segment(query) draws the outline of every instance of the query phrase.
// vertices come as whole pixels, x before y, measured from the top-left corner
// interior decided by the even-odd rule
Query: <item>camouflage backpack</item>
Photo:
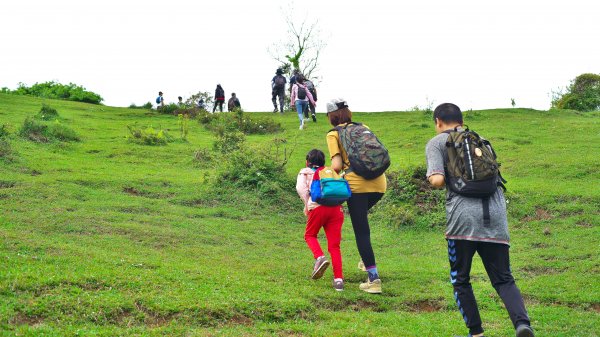
[[[496,160],[496,154],[489,141],[479,136],[476,132],[472,131],[465,127],[465,129],[460,131],[458,129],[443,131],[449,134],[446,144],[447,150],[447,157],[445,165],[447,180],[447,185],[450,190],[461,195],[472,197],[484,198],[490,196],[496,192],[498,186],[504,187],[505,180],[501,176],[499,170],[499,165]]]
[[[390,158],[387,149],[371,131],[360,123],[355,123],[351,122],[344,126],[338,126],[333,129],[338,131],[340,142],[347,154],[350,166],[345,173],[353,172],[368,180],[377,178],[383,174],[390,165]]]

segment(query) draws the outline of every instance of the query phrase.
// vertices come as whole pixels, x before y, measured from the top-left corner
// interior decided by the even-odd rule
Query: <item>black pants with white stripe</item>
[[[509,246],[504,244],[462,240],[454,240],[448,239],[448,246],[449,260],[451,269],[450,278],[454,288],[454,296],[464,320],[472,335],[483,332],[482,324],[474,294],[470,282],[470,273],[473,257],[476,251],[480,256],[485,269],[494,288],[504,303],[514,327],[524,324],[531,325],[520,291],[516,285],[510,269],[509,252]]]

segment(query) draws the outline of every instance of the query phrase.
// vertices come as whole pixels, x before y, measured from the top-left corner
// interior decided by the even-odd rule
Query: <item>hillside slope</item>
[[[303,239],[304,220],[293,190],[280,201],[246,190],[221,189],[210,180],[220,163],[201,163],[193,156],[198,149],[210,150],[215,136],[196,121],[191,121],[188,142],[176,141],[164,146],[145,146],[127,142],[127,125],[162,127],[177,136],[178,118],[145,111],[0,94],[0,125],[7,125],[11,155],[0,159],[0,328],[6,335],[97,335],[352,336],[447,336],[466,332],[452,296],[443,228],[390,222],[388,215],[376,209],[371,233],[385,292],[378,297],[357,290],[364,275],[356,269],[358,257],[348,217],[344,226],[342,248],[347,285],[343,294],[331,290],[330,271],[321,281],[309,281],[312,259]],[[600,114],[510,109],[466,112],[465,123],[491,140],[499,155],[509,192],[512,270],[525,297],[534,327],[540,336],[597,336],[600,328]],[[356,113],[353,119],[368,124],[390,149],[393,172],[424,165],[424,145],[434,134],[432,119],[422,112]],[[299,132],[295,114],[258,113],[279,120],[286,130],[276,135],[248,136],[249,144],[270,144],[274,137],[285,139],[293,151],[286,169],[292,182],[308,150],[315,147],[325,150],[324,134],[331,128],[322,117]],[[80,142],[35,143],[16,135],[25,118],[38,112],[44,102],[59,110],[60,123],[73,129],[82,137]],[[511,324],[480,263],[475,261],[472,280],[488,336],[513,336]]]

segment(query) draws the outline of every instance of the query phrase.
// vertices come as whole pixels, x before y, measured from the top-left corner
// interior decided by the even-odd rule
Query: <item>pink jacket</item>
[[[304,214],[308,215],[309,212],[319,206],[319,204],[313,201],[310,197],[310,187],[313,179],[314,171],[310,168],[306,167],[301,169],[297,177],[296,189],[298,194],[304,203]]]
[[[306,86],[302,84],[297,83],[292,86],[291,97],[291,101],[294,105],[296,100],[300,100],[302,99],[297,98],[298,87],[301,86],[305,88],[307,99],[314,105],[312,106],[316,106],[316,102],[313,97],[312,95]]]

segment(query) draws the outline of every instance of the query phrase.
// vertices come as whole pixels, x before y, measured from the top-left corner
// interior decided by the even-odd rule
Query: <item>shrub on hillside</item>
[[[221,130],[215,134],[217,138],[213,145],[213,149],[219,153],[229,153],[241,149],[245,141],[245,134],[239,131],[233,130]]]
[[[37,119],[39,119],[47,121],[57,119],[59,116],[57,110],[49,106],[50,105],[43,104],[42,107],[36,116]]]
[[[180,108],[177,104],[173,103],[169,103],[171,104],[167,104],[161,107],[159,106],[157,109],[158,112],[164,114],[174,114],[174,112]]]
[[[30,87],[20,82],[18,88],[10,92],[11,94],[28,95],[53,99],[59,99],[84,102],[96,104],[100,104],[103,100],[101,96],[91,91],[87,91],[84,87],[71,83],[66,85],[50,81],[51,82],[36,83]]]
[[[376,209],[374,217],[379,220],[393,227],[411,226],[415,225],[422,226],[435,226],[445,224],[445,211],[444,207],[445,193],[443,190],[437,190],[432,188],[425,177],[426,173],[426,168],[420,166],[415,168],[398,171],[391,171],[386,174],[388,181],[388,188],[386,193]]]
[[[7,159],[5,158],[10,158],[10,157],[12,154],[12,149],[10,144],[7,139],[3,138],[0,138],[0,158]]]
[[[134,103],[130,104],[129,108],[132,109],[145,109],[149,110],[152,109],[153,105],[151,102],[148,102],[140,106],[138,106]]]
[[[5,124],[1,125],[0,126],[0,139],[8,137],[10,134],[9,129],[8,131],[8,126]]]
[[[600,109],[600,74],[585,73],[576,77],[566,89],[564,93],[561,91],[553,94],[552,107],[560,109],[569,109],[581,111],[591,111]]]
[[[144,145],[167,145],[167,143],[173,141],[173,138],[168,134],[166,130],[160,129],[156,130],[151,126],[145,128],[141,128],[135,125],[134,126],[128,125],[127,127],[130,133],[127,138],[131,142]]]
[[[62,124],[57,119],[54,123],[48,124],[30,117],[27,117],[24,122],[19,131],[19,135],[24,138],[37,142],[47,142],[52,140],[67,141],[65,142],[74,141],[80,141],[80,139],[76,132],[67,126]]]
[[[245,134],[263,134],[276,133],[282,130],[281,124],[268,117],[261,117],[253,116],[240,110],[241,111],[212,114],[206,113],[199,115],[199,122],[205,125],[209,129],[217,133],[225,131],[239,131]]]

